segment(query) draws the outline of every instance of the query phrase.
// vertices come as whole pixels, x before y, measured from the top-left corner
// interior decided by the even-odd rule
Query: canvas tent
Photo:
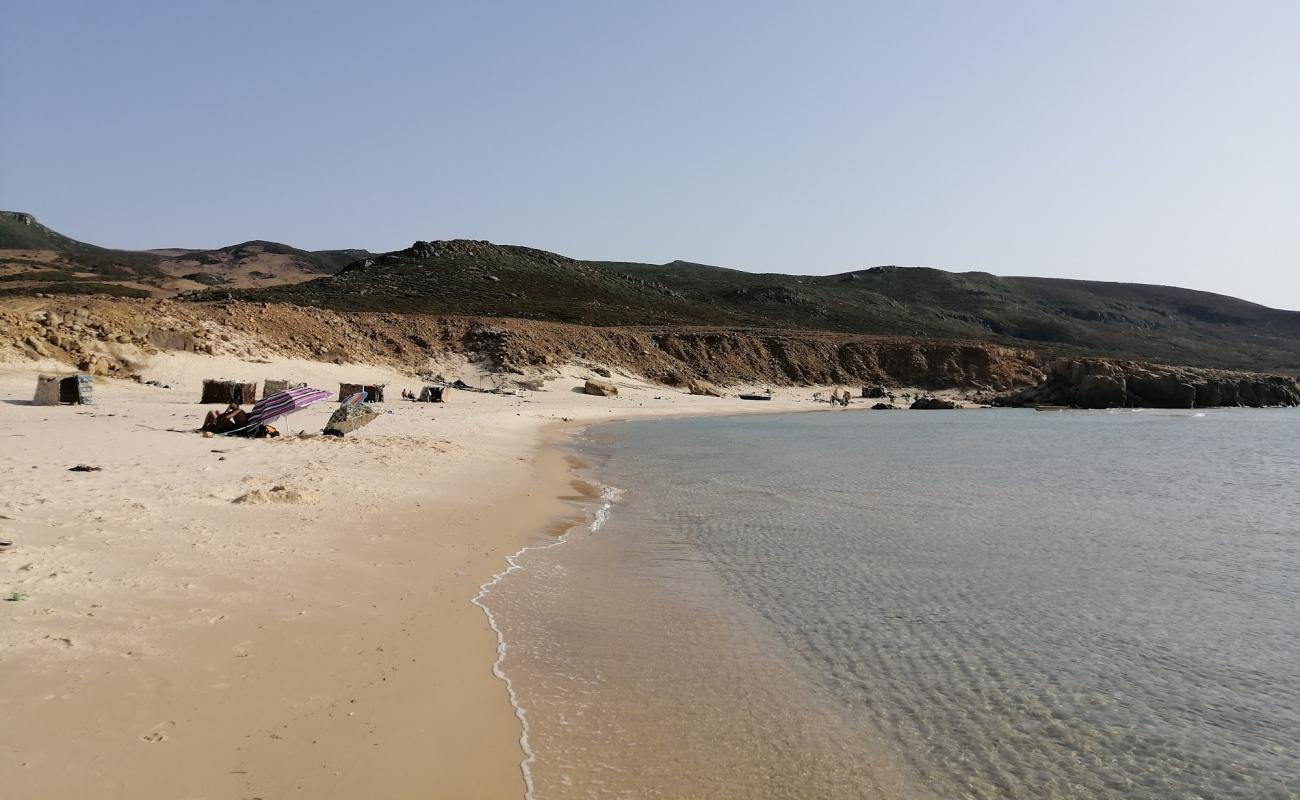
[[[241,405],[256,402],[256,383],[222,380],[204,380],[201,403],[232,404]]]
[[[81,404],[93,404],[93,377],[87,374],[63,375],[39,375],[33,403],[36,405]]]
[[[422,389],[418,398],[418,402],[430,402],[439,403],[446,402],[449,398],[449,387],[439,386],[425,386]]]
[[[366,393],[365,402],[380,403],[384,402],[384,396],[383,396],[385,385],[366,385],[362,384],[340,383],[338,398],[340,402],[357,393],[363,391]]]

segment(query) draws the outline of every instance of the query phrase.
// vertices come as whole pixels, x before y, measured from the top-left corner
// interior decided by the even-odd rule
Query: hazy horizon
[[[417,239],[468,238],[531,246],[590,260],[690,261],[760,272],[828,274],[886,264],[1022,275],[1174,285],[1231,295],[1274,307],[1300,309],[1300,63],[1293,46],[1300,6],[1292,3],[930,3],[912,6],[842,3],[760,9],[741,3],[610,6],[594,3],[444,5],[394,1],[363,10],[344,4],[25,4],[9,1],[0,33],[0,99],[9,123],[0,157],[0,208],[29,212],[54,230],[94,244],[119,248],[216,247],[262,238],[309,249],[399,250]]]

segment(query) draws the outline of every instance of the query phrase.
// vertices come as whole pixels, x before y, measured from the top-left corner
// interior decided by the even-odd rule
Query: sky
[[[213,247],[265,238],[307,248],[398,249],[418,239],[473,238],[538,247],[578,258],[659,262],[681,259],[757,271],[826,274],[882,264],[1181,285],[1300,310],[1300,2],[1139,1],[691,2],[365,2],[99,2],[0,0],[0,208],[28,211],[56,230],[88,242],[120,248]]]

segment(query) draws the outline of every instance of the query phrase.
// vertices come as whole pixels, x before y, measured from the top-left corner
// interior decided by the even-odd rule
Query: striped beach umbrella
[[[247,425],[266,424],[280,417],[299,410],[312,404],[333,397],[331,392],[305,386],[274,393],[255,403],[249,414]]]

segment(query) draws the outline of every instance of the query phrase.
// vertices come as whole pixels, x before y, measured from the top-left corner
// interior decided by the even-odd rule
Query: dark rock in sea
[[[872,406],[872,410],[900,410],[897,406],[887,403],[877,403]]]
[[[914,401],[910,407],[913,410],[952,410],[960,408],[955,402],[939,398],[931,397],[921,397]]]
[[[1127,379],[1129,395],[1133,398],[1129,404],[1138,407],[1169,408],[1194,408],[1197,394],[1196,386],[1183,380],[1184,375],[1178,373],[1156,374],[1144,370],[1132,374]]]
[[[1041,384],[996,398],[993,404],[1003,406],[1053,405],[1086,408],[1144,407],[1149,408],[1181,408],[1235,406],[1267,407],[1300,405],[1300,384],[1292,377],[1149,364],[1101,359],[1057,359],[1046,368],[1047,379]]]
[[[1108,375],[1085,375],[1079,383],[1076,395],[1078,406],[1085,408],[1104,408],[1121,407],[1125,405],[1127,388],[1125,379],[1112,377]]]

